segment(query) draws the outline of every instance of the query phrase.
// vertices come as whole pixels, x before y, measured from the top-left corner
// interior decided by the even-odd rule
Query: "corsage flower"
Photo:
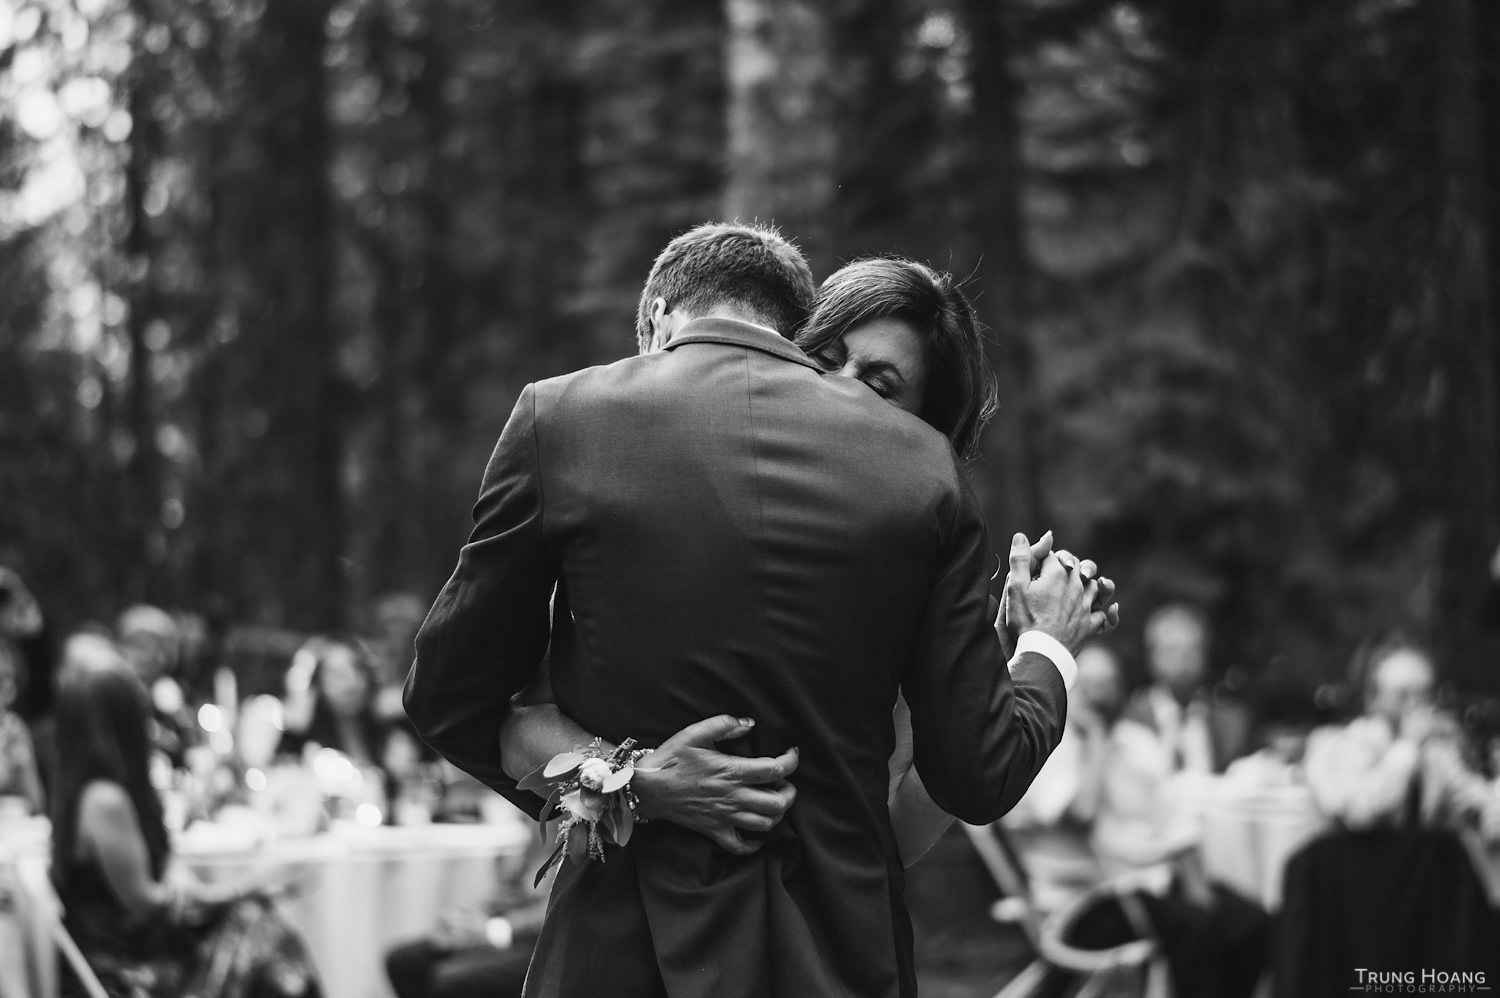
[[[547,799],[539,815],[539,831],[545,842],[552,824],[558,847],[536,874],[536,884],[565,859],[605,861],[604,845],[623,846],[628,843],[636,823],[646,821],[635,814],[636,801],[629,785],[639,761],[653,750],[634,748],[635,739],[627,739],[611,752],[606,753],[599,738],[590,745],[554,756],[545,766],[518,782],[518,788],[546,795]]]

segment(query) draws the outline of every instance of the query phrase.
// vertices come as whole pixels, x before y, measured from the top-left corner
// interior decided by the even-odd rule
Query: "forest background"
[[[1496,632],[1483,616],[1500,528],[1500,346],[1500,3],[1465,0],[16,0],[0,6],[0,558],[19,565],[63,627],[144,599],[234,622],[308,631],[354,621],[373,595],[399,589],[431,597],[451,567],[487,455],[523,384],[633,352],[632,309],[653,255],[673,234],[711,217],[773,220],[806,249],[818,277],[863,253],[907,254],[962,276],[987,326],[1004,405],[973,471],[997,538],[1050,528],[1119,581],[1132,645],[1146,610],[1169,597],[1201,602],[1216,622],[1216,660],[1231,687],[1335,684],[1360,645],[1396,626],[1437,643],[1449,689],[1500,694]]]

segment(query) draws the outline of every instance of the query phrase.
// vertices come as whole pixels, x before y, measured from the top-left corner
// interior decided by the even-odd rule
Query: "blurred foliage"
[[[1350,649],[1374,631],[1400,624],[1441,642],[1451,677],[1493,690],[1495,640],[1478,619],[1488,559],[1500,537],[1496,395],[1497,126],[1500,7],[1475,0],[1010,0],[722,0],[246,0],[16,0],[0,16],[0,554],[21,560],[58,618],[74,622],[141,597],[257,624],[323,628],[388,589],[436,590],[462,537],[481,466],[520,388],[528,381],[629,353],[637,291],[656,249],[683,227],[724,214],[777,220],[805,245],[819,275],[864,252],[906,253],[965,276],[992,334],[1005,407],[974,470],[997,536],[1055,527],[1070,546],[1096,555],[1121,584],[1131,619],[1167,597],[1201,600],[1218,620],[1221,662],[1270,683],[1284,674],[1336,678]]]

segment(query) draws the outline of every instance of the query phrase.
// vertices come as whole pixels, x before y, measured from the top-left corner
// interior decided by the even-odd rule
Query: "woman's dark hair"
[[[65,669],[59,683],[56,701],[56,784],[53,798],[52,831],[54,880],[60,892],[66,888],[66,875],[72,864],[78,832],[78,807],[86,785],[103,779],[122,786],[134,806],[147,847],[152,877],[161,877],[170,850],[161,801],[150,780],[151,740],[149,727],[152,715],[148,693],[136,675],[123,662],[114,664],[87,664]]]
[[[908,321],[922,338],[927,377],[923,409],[918,415],[949,438],[958,454],[967,461],[978,455],[981,432],[997,410],[997,391],[994,373],[988,362],[975,314],[968,300],[949,275],[910,260],[894,258],[870,258],[853,261],[827,278],[819,291],[811,316],[795,341],[808,355],[816,354],[860,325],[885,317]]]
[[[304,743],[314,742],[325,747],[343,750],[343,741],[337,719],[322,688],[326,659],[335,649],[346,648],[353,653],[356,668],[365,679],[370,695],[357,722],[371,752],[378,753],[382,740],[382,730],[373,712],[373,697],[379,683],[368,648],[362,640],[352,635],[341,633],[318,634],[303,645],[314,654],[317,661],[310,678],[314,696],[314,705],[311,718],[302,739]]]

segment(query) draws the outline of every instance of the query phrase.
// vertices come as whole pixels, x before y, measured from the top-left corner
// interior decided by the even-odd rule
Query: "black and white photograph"
[[[0,998],[1337,998],[1348,995],[1485,995],[1500,988],[1500,4],[1492,0],[0,0]]]

